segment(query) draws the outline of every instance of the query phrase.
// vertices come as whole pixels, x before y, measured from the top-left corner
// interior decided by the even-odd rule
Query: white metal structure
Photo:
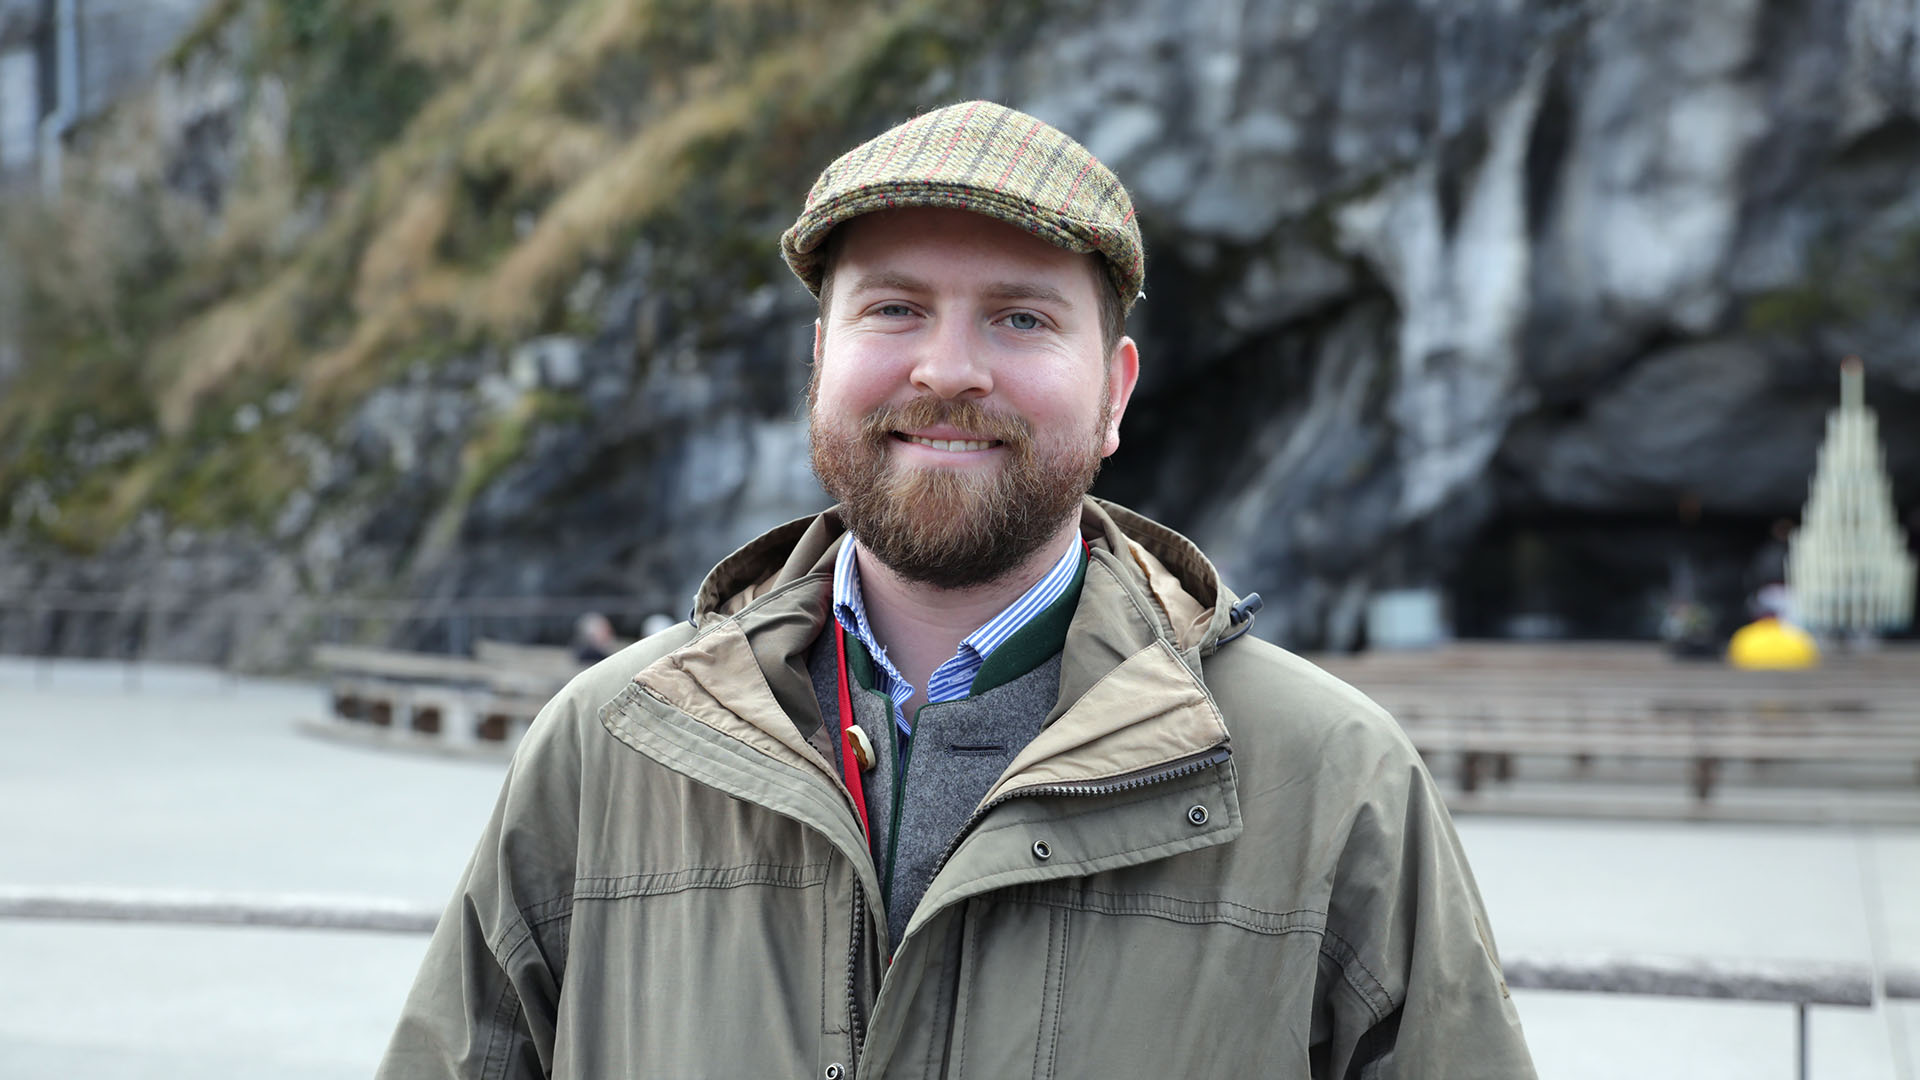
[[[1786,574],[1798,619],[1811,629],[1837,633],[1861,634],[1903,629],[1912,622],[1916,564],[1897,521],[1875,415],[1865,406],[1862,364],[1852,357],[1841,365],[1841,405],[1829,414],[1826,438],[1820,450],[1801,526],[1790,539]]]

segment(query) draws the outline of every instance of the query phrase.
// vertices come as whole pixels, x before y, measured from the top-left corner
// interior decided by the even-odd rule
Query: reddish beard
[[[865,418],[856,432],[822,418],[815,389],[810,387],[809,406],[812,469],[826,490],[840,502],[849,529],[868,552],[901,577],[941,588],[965,588],[993,583],[1016,571],[1074,515],[1102,465],[1101,440],[1111,414],[1104,395],[1099,424],[1093,431],[1046,446],[1038,445],[1030,424],[1021,417],[989,411],[975,401],[922,396],[902,406],[886,406]],[[977,438],[998,441],[1006,461],[996,470],[909,466],[892,458],[897,433],[926,429],[946,425]]]

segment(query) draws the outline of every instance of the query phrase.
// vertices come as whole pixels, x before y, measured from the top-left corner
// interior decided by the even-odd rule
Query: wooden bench
[[[1885,775],[1888,763],[1912,763],[1912,783],[1920,783],[1920,650],[1905,645],[1869,654],[1841,654],[1808,672],[1742,672],[1719,665],[1673,661],[1651,645],[1521,645],[1473,643],[1423,652],[1313,658],[1321,666],[1366,693],[1394,715],[1419,750],[1434,759],[1458,759],[1462,794],[1475,796],[1487,779],[1512,780],[1517,757],[1569,757],[1582,777],[1599,758],[1681,765],[1696,802],[1711,798],[1729,763],[1819,765],[1835,775]]]
[[[561,646],[530,645],[483,639],[475,645],[475,661],[490,668],[555,680],[562,684],[587,666],[576,659],[571,649]]]
[[[1540,731],[1429,727],[1408,730],[1409,738],[1424,756],[1457,755],[1462,764],[1461,787],[1465,792],[1475,792],[1491,766],[1499,779],[1512,779],[1512,757],[1534,755],[1592,759],[1602,757],[1681,762],[1687,766],[1694,796],[1708,799],[1723,765],[1730,761],[1781,762],[1827,762],[1882,767],[1891,762],[1920,762],[1920,735],[1854,735],[1824,736],[1675,732]]]
[[[563,671],[549,664],[536,671],[524,666],[463,657],[348,646],[321,646],[315,653],[315,664],[327,673],[335,723],[370,726],[456,744],[512,744],[542,706],[578,668],[571,665]]]

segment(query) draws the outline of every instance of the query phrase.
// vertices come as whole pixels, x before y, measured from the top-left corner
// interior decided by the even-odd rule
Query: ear
[[[1109,420],[1101,452],[1103,457],[1112,455],[1119,446],[1119,432],[1122,419],[1138,380],[1140,364],[1136,343],[1129,337],[1122,336],[1109,360],[1107,385]]]
[[[813,323],[814,334],[813,339],[812,357],[813,363],[817,365],[821,361],[823,346],[823,334],[821,320],[817,317]]]

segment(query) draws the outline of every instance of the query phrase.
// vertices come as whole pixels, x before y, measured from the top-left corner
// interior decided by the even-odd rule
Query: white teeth
[[[987,449],[993,444],[989,441],[927,439],[922,437],[907,435],[908,441],[943,451],[970,451]]]

